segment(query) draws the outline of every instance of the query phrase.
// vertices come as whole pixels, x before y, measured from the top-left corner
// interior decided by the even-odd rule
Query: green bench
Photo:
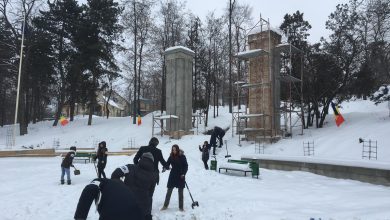
[[[85,163],[90,162],[94,159],[93,158],[94,153],[84,152],[77,152],[74,158],[74,160],[83,160],[84,162]]]
[[[226,172],[229,170],[235,171],[239,171],[244,172],[245,177],[247,175],[245,174],[249,172],[253,175],[251,176],[254,177],[258,178],[259,176],[259,165],[255,162],[243,160],[240,160],[228,159],[228,162],[224,164],[222,164],[219,168],[219,172],[221,172],[221,169],[226,171],[224,172]],[[247,166],[240,166],[242,165],[249,165]],[[238,164],[238,166],[237,166],[233,164]]]

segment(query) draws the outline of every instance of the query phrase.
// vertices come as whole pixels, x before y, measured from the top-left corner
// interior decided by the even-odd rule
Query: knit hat
[[[145,153],[143,153],[141,157],[142,158],[147,158],[151,160],[153,161],[151,162],[154,162],[154,158],[152,154],[153,153],[147,152]]]
[[[76,147],[75,146],[71,146],[70,149],[71,150],[76,151]]]

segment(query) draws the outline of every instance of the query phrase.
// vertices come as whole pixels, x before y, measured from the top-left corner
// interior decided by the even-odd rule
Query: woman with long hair
[[[185,185],[185,176],[188,170],[188,164],[185,156],[183,151],[181,150],[180,150],[179,146],[175,144],[175,145],[172,146],[170,155],[167,162],[167,166],[171,165],[172,168],[171,168],[167,185],[168,190],[167,191],[165,200],[164,205],[161,209],[162,210],[166,210],[168,207],[173,188],[178,188],[179,200],[179,209],[180,211],[184,211],[183,204],[183,192]]]

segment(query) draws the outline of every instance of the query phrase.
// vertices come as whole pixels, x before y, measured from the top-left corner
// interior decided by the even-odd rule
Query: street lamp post
[[[21,77],[21,73],[23,57],[24,38],[24,34],[25,28],[26,18],[25,14],[24,14],[22,30],[22,35],[20,51],[20,58],[18,75],[17,92],[16,100],[15,115],[14,125],[13,132],[14,138],[13,136],[12,146],[15,146],[16,133],[18,114],[19,102]]]

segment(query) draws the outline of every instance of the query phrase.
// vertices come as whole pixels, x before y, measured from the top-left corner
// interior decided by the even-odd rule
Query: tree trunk
[[[58,125],[58,121],[61,115],[62,108],[64,103],[65,95],[65,77],[63,68],[62,63],[63,57],[63,40],[64,30],[64,26],[62,23],[62,27],[60,35],[59,47],[58,64],[57,62],[59,72],[61,80],[60,85],[59,97],[57,105],[57,109],[55,121],[54,120],[53,126],[57,126]]]
[[[63,88],[61,88],[60,94],[58,98],[57,109],[55,119],[53,125],[53,126],[57,126],[58,124],[59,119],[60,119],[63,106],[65,96],[63,90]]]
[[[133,93],[134,97],[133,98],[133,124],[136,124],[136,120],[137,114],[136,110],[137,98],[137,57],[137,36],[138,32],[136,10],[136,1],[134,0],[133,3],[134,27],[133,31],[134,37],[134,59],[133,63],[134,77],[134,89]]]
[[[165,104],[166,88],[165,90],[166,84],[166,77],[165,60],[165,55],[163,59],[162,72],[162,84],[161,88],[162,86],[161,97],[161,112],[162,114],[165,108]]]
[[[6,98],[5,93],[2,88],[0,84],[0,125],[2,128],[5,124],[5,107],[7,103],[6,102]]]
[[[105,106],[106,117],[108,120],[110,112],[109,109],[109,102],[111,98],[112,93],[113,89],[112,91],[112,87],[111,85],[108,96],[107,98],[106,96],[107,100],[106,99],[105,104],[104,108]]]
[[[140,97],[141,91],[141,79],[140,81],[141,76],[142,60],[142,55],[143,51],[144,41],[143,37],[141,37],[141,43],[139,53],[139,57],[138,74],[138,95],[137,100],[138,100],[137,104],[138,114],[141,114]]]
[[[324,124],[325,119],[328,114],[329,104],[330,106],[331,101],[327,101],[322,111],[321,117],[320,119],[319,128],[322,128]],[[328,99],[331,100],[333,99]]]
[[[229,113],[232,113],[232,103],[233,99],[232,86],[232,33],[231,29],[232,23],[232,16],[233,6],[231,0],[229,0],[229,26],[228,24],[229,32]],[[235,0],[233,3],[234,4]]]
[[[312,125],[310,124],[311,120],[311,106],[309,101],[307,105],[308,106],[307,113],[308,113],[307,115],[307,119],[306,122],[307,120],[306,128],[310,128],[308,127]]]
[[[70,99],[69,99],[70,115],[69,113],[70,117],[70,121],[74,121],[75,107],[75,96],[74,92],[71,92]]]

